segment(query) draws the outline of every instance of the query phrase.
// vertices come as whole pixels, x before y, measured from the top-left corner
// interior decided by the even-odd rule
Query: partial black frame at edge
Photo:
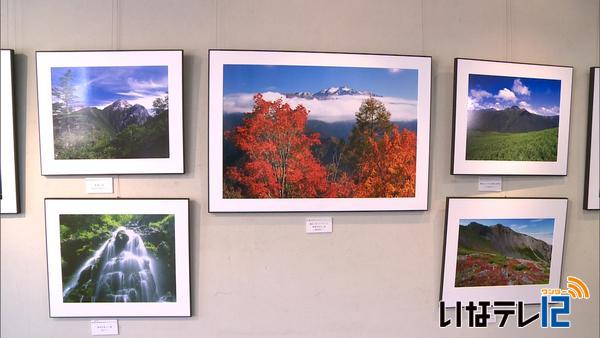
[[[16,73],[15,58],[15,53],[13,49],[2,49],[9,51],[9,58],[11,65],[10,71],[11,81],[10,85],[11,89],[12,103],[11,108],[13,137],[13,150],[15,189],[14,194],[15,192],[16,212],[2,213],[4,215],[15,215],[21,213],[21,196],[20,192],[21,188],[19,159],[18,144],[18,131],[17,124],[18,124],[16,112],[16,81],[15,77]]]
[[[44,216],[45,238],[45,244],[47,275],[48,314],[49,318],[55,318],[59,319],[64,318],[191,318],[193,314],[192,280],[191,267],[191,249],[190,222],[191,213],[190,202],[191,202],[190,198],[110,198],[70,198],[66,197],[54,198],[45,197],[44,200]],[[190,298],[189,305],[189,315],[183,316],[52,316],[50,299],[49,270],[48,247],[47,210],[46,201],[49,200],[187,200],[188,216],[187,224],[188,240],[188,285]]]
[[[591,148],[593,128],[593,99],[594,93],[595,73],[595,69],[600,69],[600,67],[590,67],[589,91],[588,112],[587,140],[586,143],[587,155],[586,153],[585,178],[584,189],[583,210],[600,210],[598,209],[589,208],[589,194],[591,160],[591,154],[592,150]],[[600,88],[596,88],[596,90],[600,90]]]

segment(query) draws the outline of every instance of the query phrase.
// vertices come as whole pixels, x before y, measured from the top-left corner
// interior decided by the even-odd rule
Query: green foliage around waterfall
[[[473,160],[521,161],[557,161],[558,128],[550,128],[544,130],[538,131],[515,133],[485,132],[473,131],[468,131],[467,139],[466,160]]]
[[[87,215],[60,215],[60,238],[63,288],[65,287],[75,278],[78,271],[102,246],[105,242],[111,238],[113,232],[120,227],[125,227],[136,232],[142,239],[148,253],[159,266],[161,273],[157,278],[165,291],[175,295],[175,215],[165,215],[101,214]],[[83,291],[79,290],[76,294],[82,295]]]

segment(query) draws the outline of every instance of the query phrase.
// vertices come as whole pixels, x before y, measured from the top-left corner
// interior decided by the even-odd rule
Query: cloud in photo
[[[309,112],[308,118],[314,120],[320,120],[325,122],[352,121],[355,119],[355,114],[359,109],[361,105],[369,96],[365,95],[348,95],[336,96],[326,99],[310,99],[294,97],[290,98],[286,98],[284,94],[277,92],[263,92],[263,99],[270,101],[281,99],[293,108],[299,105],[303,105]],[[417,102],[413,100],[408,100],[396,97],[385,96],[375,98],[382,102],[390,112],[392,121],[407,121],[416,120],[417,116]],[[237,93],[224,95],[223,106],[224,113],[235,113],[248,112],[252,111],[254,103],[253,99],[254,93]]]
[[[532,232],[527,234],[530,235],[530,236],[543,241],[551,245],[553,244],[553,232]]]
[[[521,78],[489,75],[469,74],[469,92],[467,100],[467,109],[470,111],[475,111],[487,109],[502,110],[510,107],[517,106],[534,114],[546,116],[552,116],[559,115],[560,111],[560,92],[561,84],[560,80],[539,79],[531,78]]]
[[[517,101],[517,98],[515,94],[510,90],[506,88],[504,88],[497,92],[499,93],[493,97],[496,98],[496,99],[508,102],[512,102],[513,103]]]
[[[483,99],[492,97],[493,95],[490,93],[484,90],[478,90],[472,89],[470,92],[470,97],[471,97],[476,100],[479,101]]]
[[[513,83],[512,91],[518,94],[519,95],[529,96],[531,94],[528,87],[524,85],[523,84],[521,80],[522,79],[515,79]]]
[[[309,112],[308,118],[321,120],[326,122],[345,121],[355,121],[355,114],[371,92],[377,100],[382,101],[390,112],[392,121],[409,121],[416,120],[419,71],[413,68],[387,68],[299,65],[268,65],[225,64],[223,68],[223,109],[225,114],[250,112],[253,108],[253,96],[257,93],[263,94],[264,98],[271,101],[281,98],[294,108],[301,103]],[[309,93],[314,94],[325,89],[356,90],[352,94],[323,96],[315,98],[309,96],[286,98],[285,93]]]
[[[512,224],[508,226],[515,231],[520,232],[528,227],[527,225],[519,224]]]
[[[120,99],[127,100],[131,105],[140,104],[151,112],[153,101],[158,97],[163,97],[168,94],[168,66],[118,66],[116,67],[52,67],[52,88],[60,86],[61,79],[70,69],[72,76],[71,86],[73,86],[75,98],[75,108],[94,107],[101,109]],[[53,97],[53,101],[59,101],[58,97]]]

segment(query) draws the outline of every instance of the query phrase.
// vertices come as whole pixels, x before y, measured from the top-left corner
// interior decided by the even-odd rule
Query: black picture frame
[[[183,59],[184,51],[180,49],[150,49],[148,50],[84,50],[36,51],[36,70],[38,104],[41,172],[44,176],[94,175],[175,174],[185,174],[184,124],[183,105]],[[54,84],[60,82],[51,69],[76,69],[73,78],[79,80],[76,67],[86,70],[103,68],[109,72],[122,67],[125,71],[142,73],[141,67],[162,67],[167,69],[158,82],[154,77],[145,80],[141,77],[118,81],[118,76],[104,76],[117,85],[122,85],[127,81],[129,92],[119,92],[115,89],[110,100],[102,104],[86,102],[78,105],[73,113],[77,117],[78,111],[90,110],[81,114],[94,115],[90,120],[99,122],[92,125],[91,130],[83,130],[90,134],[103,138],[103,133],[110,135],[108,145],[118,153],[124,148],[119,144],[126,142],[117,138],[128,125],[145,126],[137,130],[146,130],[150,133],[163,127],[157,126],[160,122],[153,104],[149,101],[150,95],[166,99],[167,120],[166,125],[167,133],[165,141],[157,139],[147,143],[159,145],[159,153],[146,155],[151,147],[130,154],[108,155],[98,158],[88,158],[86,147],[93,149],[96,139],[88,138],[85,142],[92,142],[89,147],[84,143],[78,148],[63,150],[54,143],[57,139],[55,122],[51,113],[54,109],[55,99]],[[126,110],[121,120],[114,118],[114,112],[123,108]],[[147,113],[139,113],[139,104]],[[110,111],[105,113],[109,106],[115,106]],[[139,114],[144,118],[137,118],[135,114]],[[104,128],[107,124],[111,128]],[[161,91],[160,87],[167,89]],[[122,105],[117,103],[124,101]]]
[[[44,198],[49,309],[50,318],[91,317],[190,317],[192,313],[191,297],[190,230],[190,200],[186,198]],[[86,255],[77,269],[73,268],[67,283],[63,277],[64,272],[63,257],[68,250],[62,241],[62,233],[66,231],[75,233],[67,217],[92,217],[94,222],[107,216],[111,218],[120,217],[133,223],[126,225],[112,224],[111,235],[99,239],[105,243],[91,249],[96,251],[93,255]],[[168,232],[172,225],[173,244],[159,251],[148,249],[150,232],[144,234],[142,230],[153,228],[152,233]],[[175,285],[166,287],[158,281],[162,279],[158,277],[165,269],[165,262],[155,262],[160,252],[164,255],[167,249],[173,257],[174,266],[170,268],[174,275]],[[121,283],[133,280],[133,285],[125,286],[126,293],[117,292],[116,294],[105,292],[98,286],[100,282],[110,285],[109,290],[117,289],[111,274],[120,274],[138,278],[123,278]],[[85,279],[94,288],[93,296],[87,294],[86,285],[80,282]],[[152,224],[156,217],[162,217],[162,225],[158,228]],[[139,278],[146,281],[147,288],[135,282]],[[79,301],[73,301],[71,292],[78,292],[75,298],[84,297]],[[141,299],[131,298],[131,289],[135,290],[134,295]],[[104,300],[97,300],[99,289]],[[130,271],[132,266],[138,266],[139,271]],[[91,239],[82,242],[82,246],[86,246]],[[82,226],[86,222],[77,222],[77,227]],[[117,240],[123,241],[127,244],[118,245]],[[158,291],[168,292],[161,296]],[[88,269],[93,264],[96,268]]]
[[[450,173],[454,175],[551,176],[565,176],[567,172],[568,149],[573,67],[565,66],[464,58],[454,58],[454,87],[451,160]],[[525,80],[530,81],[551,83],[556,91],[556,81],[560,81],[558,92],[554,91],[553,101],[559,105],[535,106],[528,101],[535,96],[529,89]],[[556,146],[549,151],[545,149],[538,151],[531,160],[515,159],[524,156],[530,156],[524,149],[527,136],[538,137],[532,133],[539,133],[545,139],[539,142],[556,139]],[[471,77],[489,78],[486,82],[493,90],[479,87],[475,94],[471,88]],[[493,80],[513,81],[513,88],[499,87]],[[515,152],[507,154],[497,149],[505,149],[507,144],[515,147]],[[490,103],[478,104],[482,97],[485,101],[495,99],[497,107]],[[508,120],[519,114],[526,114],[523,119]],[[468,115],[476,112],[479,114],[477,121]],[[472,124],[477,124],[472,133],[467,132]],[[503,124],[496,123],[499,118],[509,122]],[[482,113],[496,111],[496,116]],[[519,93],[515,94],[515,85]],[[485,80],[478,80],[480,85]]]
[[[428,210],[428,188],[431,88],[431,56],[332,52],[303,51],[257,50],[223,49],[209,49],[209,56],[209,193],[209,213],[232,212],[304,212],[327,211],[381,211]],[[365,198],[324,198],[320,197],[300,198],[251,198],[247,197],[235,198],[224,197],[223,148],[224,120],[223,71],[224,65],[293,66],[336,66],[385,68],[373,61],[364,62],[369,59],[396,59],[402,70],[402,63],[410,60],[411,69],[418,69],[419,96],[417,164],[418,169],[416,198],[397,197]],[[347,59],[343,62],[332,62],[332,59]],[[355,58],[355,61],[349,62],[349,58]]]
[[[559,288],[561,283],[564,251],[564,240],[567,217],[568,199],[561,197],[541,197],[537,198],[523,197],[498,198],[492,197],[446,197],[445,222],[440,285],[440,300],[445,302],[446,307],[455,307],[457,301],[463,302],[496,299],[506,299],[522,301],[526,304],[540,304],[540,288]],[[467,231],[471,226],[475,229],[469,233],[484,237],[495,232],[502,233],[505,238],[516,238],[531,237],[524,243],[536,243],[547,248],[550,244],[550,252],[545,251],[548,261],[538,263],[547,264],[547,283],[540,283],[535,280],[528,281],[520,278],[514,271],[509,274],[512,278],[518,278],[512,284],[493,279],[493,271],[488,268],[496,264],[494,259],[502,259],[506,261],[505,265],[496,268],[499,272],[503,269],[512,269],[513,265],[509,260],[525,264],[529,267],[530,262],[500,251],[493,255],[487,252],[495,252],[493,248],[478,254],[476,245],[471,248],[472,254],[465,250],[459,255],[460,227],[464,226],[461,221],[475,222],[466,226]],[[472,263],[481,267],[481,271],[474,271],[478,279],[468,278],[458,272],[458,259],[460,255],[471,255],[484,261]],[[548,222],[552,219],[552,233],[535,233],[537,222]],[[516,224],[508,225],[494,222],[509,220]],[[538,227],[547,229],[548,224],[540,223]],[[551,243],[539,244],[549,240],[549,235]],[[476,242],[464,232],[466,237]],[[529,225],[531,230],[525,230]],[[492,256],[488,261],[487,255]],[[492,243],[496,242],[488,239]]]

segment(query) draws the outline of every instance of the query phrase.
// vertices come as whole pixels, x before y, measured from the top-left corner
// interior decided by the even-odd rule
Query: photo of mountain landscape
[[[561,80],[475,74],[469,74],[468,79],[466,160],[511,161],[540,161],[557,162],[558,136],[558,130],[560,118],[560,102]]]
[[[146,158],[169,158],[169,125],[168,66],[115,66],[113,67],[51,67],[52,115],[55,159],[123,159]]]
[[[223,70],[223,198],[370,198],[415,197],[416,176],[418,70],[411,69],[316,66],[224,64]]]
[[[551,218],[534,219],[526,218],[519,219],[460,219],[459,223],[458,246],[455,283],[455,287],[497,286],[543,284],[549,284],[555,220]]]

